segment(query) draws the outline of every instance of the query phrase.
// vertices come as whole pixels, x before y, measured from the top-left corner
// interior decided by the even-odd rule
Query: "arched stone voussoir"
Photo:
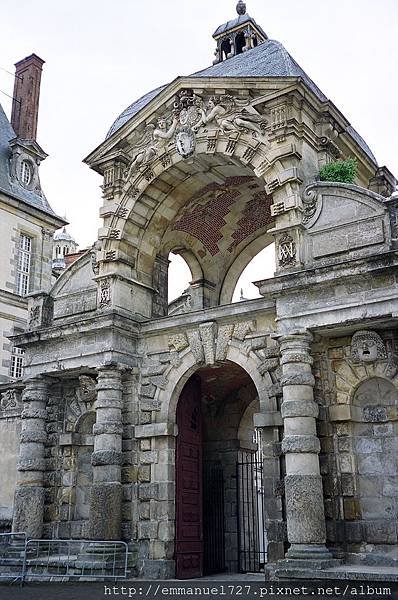
[[[264,172],[269,166],[266,156],[269,146],[264,138],[257,139],[249,134],[241,133],[235,138],[220,133],[215,140],[211,131],[206,133],[199,132],[195,154],[187,159],[181,156],[174,145],[138,170],[130,175],[123,188],[118,205],[116,205],[108,226],[108,235],[104,241],[105,253],[118,248],[118,241],[127,241],[128,235],[126,231],[129,222],[135,223],[141,230],[141,235],[146,231],[154,215],[168,196],[172,195],[177,186],[190,178],[200,175],[203,158],[207,165],[210,159],[216,164],[221,161],[225,164],[234,165],[236,172],[248,170],[256,177],[262,180],[265,186]],[[187,177],[180,179],[176,178],[174,187],[171,183],[166,184],[162,177],[166,175],[165,179],[169,180],[173,178],[171,172],[172,168],[179,169]],[[150,192],[152,187],[156,188],[156,199]],[[215,149],[209,147],[215,142]],[[140,240],[135,240],[138,246]],[[182,207],[182,202],[178,209]]]
[[[269,372],[261,373],[261,361],[253,352],[247,353],[243,341],[230,343],[226,348],[222,360],[217,360],[217,342],[214,338],[215,353],[213,362],[208,361],[208,353],[203,349],[203,355],[199,355],[199,348],[193,349],[191,345],[193,339],[187,334],[177,334],[169,338],[170,347],[178,356],[163,374],[165,383],[162,389],[158,387],[155,398],[160,408],[157,419],[161,423],[167,423],[171,425],[175,424],[177,404],[182,391],[189,378],[202,367],[211,365],[231,363],[238,365],[249,375],[256,389],[260,406],[266,406],[270,398],[269,392],[274,386]],[[223,336],[222,324],[218,329],[217,336]],[[198,333],[198,340],[204,342],[206,338]]]

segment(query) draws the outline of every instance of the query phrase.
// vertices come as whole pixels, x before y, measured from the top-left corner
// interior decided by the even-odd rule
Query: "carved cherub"
[[[168,129],[169,120],[165,117],[160,117],[157,122],[157,125],[149,124],[146,128],[143,135],[136,145],[135,148],[135,154],[127,173],[126,179],[129,179],[134,170],[147,163],[152,161],[159,153],[163,149],[164,149],[174,134],[178,123],[176,116],[174,115],[171,125]]]
[[[228,95],[218,97],[214,96],[210,97],[205,110],[201,109],[202,116],[200,121],[195,127],[196,132],[199,127],[215,121],[223,134],[228,134],[235,132],[240,132],[245,129],[253,132],[253,137],[263,136],[266,123],[262,115],[258,114],[248,101],[239,101]]]

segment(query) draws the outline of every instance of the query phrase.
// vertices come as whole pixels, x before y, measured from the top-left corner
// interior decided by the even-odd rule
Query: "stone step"
[[[383,553],[372,552],[368,554],[358,553],[359,554],[352,553],[347,556],[347,565],[379,566],[382,567],[398,567],[398,556],[395,556]]]

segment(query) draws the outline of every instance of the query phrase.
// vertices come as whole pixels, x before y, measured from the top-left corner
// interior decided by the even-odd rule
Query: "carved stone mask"
[[[376,332],[368,331],[359,331],[354,334],[351,345],[351,356],[354,362],[363,362],[370,363],[379,360],[387,359],[386,349],[382,339]]]
[[[364,341],[359,349],[359,359],[366,362],[376,361],[378,357],[377,346],[374,340],[368,340]]]

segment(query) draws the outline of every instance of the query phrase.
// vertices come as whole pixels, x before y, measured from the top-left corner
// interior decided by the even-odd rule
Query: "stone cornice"
[[[301,77],[272,78],[250,77],[246,78],[238,77],[212,77],[178,77],[164,89],[140,111],[133,118],[129,120],[108,139],[101,144],[90,154],[83,161],[97,171],[98,163],[102,162],[109,152],[113,151],[116,145],[131,134],[137,126],[144,122],[161,107],[172,105],[175,96],[180,89],[188,88],[195,90],[198,94],[206,92],[212,93],[216,90],[223,94],[227,90],[234,90],[239,91],[242,98],[242,90],[246,90],[249,97],[251,92],[257,92],[256,104],[274,99],[276,95],[283,95],[294,92],[298,93],[307,100],[311,100],[311,104],[319,111],[325,106],[306,85]],[[271,87],[271,93],[268,97],[262,92]]]
[[[163,318],[143,320],[139,322],[119,310],[101,314],[96,313],[82,319],[81,315],[51,327],[14,336],[12,340],[20,347],[28,347],[43,342],[57,340],[62,334],[63,340],[67,337],[82,336],[97,331],[113,329],[136,339],[140,334],[147,335],[172,332],[188,325],[197,326],[201,323],[215,320],[221,323],[235,322],[260,315],[275,315],[275,302],[260,298],[254,300],[211,308]]]
[[[53,217],[52,215],[35,207],[16,196],[12,195],[7,191],[5,191],[0,188],[0,204],[3,203],[22,213],[25,218],[27,213],[39,221],[38,225],[41,226],[52,227],[55,231],[63,226],[69,224],[64,220],[55,215]]]
[[[14,306],[19,308],[23,310],[27,310],[28,305],[28,301],[26,297],[23,297],[8,291],[0,288],[0,303],[3,302],[7,304],[7,306]]]
[[[62,336],[63,338],[81,336],[95,332],[109,330],[119,331],[124,335],[137,339],[140,325],[136,321],[127,315],[123,315],[113,310],[112,312],[101,314],[96,313],[84,318],[77,316],[67,322],[59,323],[55,325],[41,330],[37,330],[18,335],[11,338],[14,343],[20,347],[27,347],[44,342],[57,340]]]
[[[308,290],[312,287],[319,289],[320,286],[325,287],[335,284],[337,280],[344,279],[345,282],[353,281],[357,282],[360,277],[365,277],[371,274],[375,275],[378,272],[385,274],[392,271],[395,273],[398,266],[398,252],[394,250],[363,258],[357,259],[346,259],[341,262],[322,266],[303,269],[296,272],[280,275],[273,278],[255,282],[261,293],[268,297],[276,298],[285,295],[295,294],[304,288]]]
[[[275,315],[275,302],[259,298],[258,299],[211,308],[163,318],[154,320],[150,320],[141,324],[141,332],[144,334],[152,334],[167,333],[191,326],[196,327],[201,323],[212,321],[216,321],[223,324],[226,324],[256,317],[266,314]]]

